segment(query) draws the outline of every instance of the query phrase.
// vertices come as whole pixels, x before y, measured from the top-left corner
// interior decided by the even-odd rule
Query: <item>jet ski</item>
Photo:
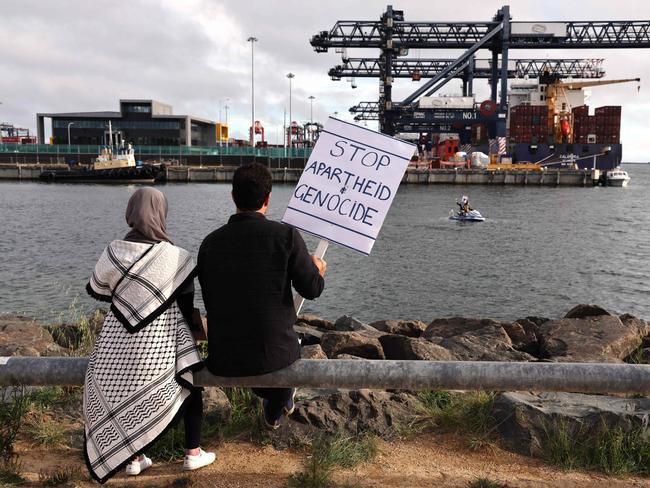
[[[478,210],[472,210],[468,212],[450,210],[449,220],[453,220],[460,221],[477,222],[481,222],[485,221],[485,219]]]

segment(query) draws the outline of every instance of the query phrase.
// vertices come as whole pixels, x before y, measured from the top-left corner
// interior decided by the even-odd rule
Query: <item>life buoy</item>
[[[482,116],[489,117],[495,114],[497,110],[497,104],[493,101],[489,99],[484,101],[480,104],[479,112],[480,112]]]

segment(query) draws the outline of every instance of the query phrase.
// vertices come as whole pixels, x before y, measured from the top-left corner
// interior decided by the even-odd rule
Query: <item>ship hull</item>
[[[39,179],[43,181],[50,182],[81,183],[95,182],[110,183],[150,183],[164,180],[164,170],[159,167],[144,165],[146,166],[114,169],[95,170],[82,168],[83,169],[59,170],[45,171],[40,174]]]

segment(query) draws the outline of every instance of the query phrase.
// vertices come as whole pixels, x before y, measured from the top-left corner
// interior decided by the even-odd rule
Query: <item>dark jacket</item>
[[[297,334],[293,330],[296,316],[293,304],[292,285],[300,295],[308,299],[314,299],[322,293],[324,282],[310,256],[299,232],[288,225],[268,220],[259,212],[243,212],[231,216],[227,224],[208,235],[201,245],[198,256],[197,270],[208,319],[208,352],[207,367],[214,374],[224,376],[245,376],[262,374],[284,368],[299,358],[300,350]]]

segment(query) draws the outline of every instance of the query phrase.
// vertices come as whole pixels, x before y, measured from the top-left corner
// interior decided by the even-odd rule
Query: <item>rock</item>
[[[456,359],[454,355],[448,350],[438,345],[424,339],[415,338],[398,335],[384,335],[379,339],[387,359],[398,360],[419,360],[448,361]]]
[[[567,393],[543,393],[537,394],[518,392],[501,394],[495,400],[492,411],[505,445],[515,451],[527,455],[539,456],[543,453],[545,444],[552,429],[562,426],[569,438],[585,435],[591,432],[597,432],[605,426],[609,430],[620,429],[626,433],[637,429],[648,429],[647,420],[650,416],[650,399],[627,399],[604,396]]]
[[[490,325],[482,328],[451,337],[442,340],[439,345],[448,350],[460,360],[472,361],[532,361],[536,358],[526,353],[515,350],[512,346],[512,342],[502,326]]]
[[[544,317],[532,316],[528,316],[524,319],[528,320],[532,322],[539,327],[539,326],[551,319]]]
[[[301,351],[301,359],[327,359],[327,356],[319,344],[311,345],[302,346]]]
[[[321,346],[329,358],[333,358],[339,354],[344,353],[362,357],[369,359],[385,359],[384,353],[381,345],[378,339],[356,332],[326,332],[321,339]]]
[[[203,392],[203,408],[205,421],[211,423],[226,423],[230,421],[232,412],[232,407],[227,396],[221,388],[213,387],[206,387]]]
[[[368,390],[355,390],[346,392],[340,392],[297,403],[295,412],[282,425],[278,430],[271,433],[276,448],[302,444],[312,436],[322,433],[336,434],[342,432],[355,435],[361,432],[366,432],[386,437],[393,435],[397,427],[411,420],[420,403],[415,396],[402,392],[392,392]]]
[[[301,345],[310,345],[319,344],[324,333],[312,327],[308,327],[299,325],[294,325],[293,328],[298,335],[301,341]]]
[[[426,328],[426,324],[418,320],[380,320],[370,324],[370,326],[380,331],[390,334],[398,334],[410,337],[420,337]]]
[[[650,324],[644,320],[636,317],[630,314],[624,314],[619,317],[624,325],[634,327],[638,329],[642,337],[650,339]]]
[[[522,351],[532,355],[537,355],[539,351],[538,333],[539,327],[533,322],[527,319],[520,319],[516,322],[511,324],[503,324],[503,328],[511,340],[515,350]]]
[[[637,326],[628,322],[627,326],[618,317],[609,315],[583,317],[555,320],[544,323],[539,329],[540,341],[540,357],[560,362],[621,362],[642,344],[642,336]]]
[[[334,323],[330,321],[321,318],[314,315],[305,314],[298,316],[297,321],[305,323],[312,327],[315,327],[319,329],[326,330],[335,330]]]
[[[433,342],[439,342],[444,339],[481,329],[487,327],[500,327],[502,324],[491,319],[480,319],[460,317],[453,317],[449,318],[442,318],[433,320],[426,329],[422,335],[422,337]]]
[[[345,315],[336,320],[334,326],[336,331],[361,331],[368,332],[373,335],[378,336],[382,334],[377,334],[378,330],[371,326],[362,322],[355,318],[347,315]]]
[[[0,316],[0,356],[34,356],[63,355],[65,350],[57,344],[48,330],[39,323],[29,318],[17,316]]]
[[[349,354],[341,353],[343,354],[339,354],[334,357],[335,360],[360,360],[365,358]]]
[[[588,304],[579,304],[574,307],[566,314],[564,318],[583,318],[595,316],[608,315],[612,315],[607,311],[598,305]]]

